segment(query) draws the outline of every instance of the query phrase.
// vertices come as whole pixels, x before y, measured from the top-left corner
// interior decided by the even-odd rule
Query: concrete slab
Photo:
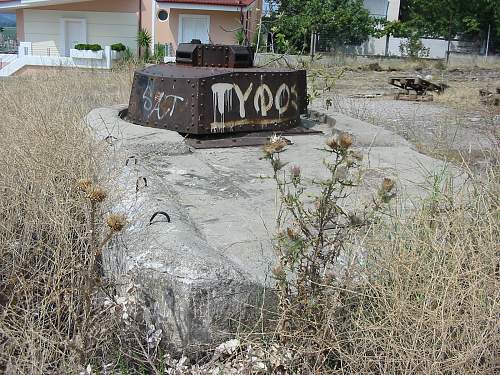
[[[170,339],[178,342],[180,346],[210,342],[218,337],[217,332],[227,328],[222,321],[236,314],[250,300],[257,301],[264,286],[270,284],[270,273],[274,260],[272,245],[276,213],[276,188],[270,177],[272,171],[260,148],[244,148],[201,150],[191,150],[185,145],[181,136],[173,132],[142,127],[125,122],[117,116],[121,107],[94,109],[88,116],[87,121],[99,139],[112,143],[110,175],[114,175],[113,190],[119,203],[112,209],[127,213],[130,224],[121,238],[109,251],[107,261],[109,270],[115,275],[134,275],[149,291],[151,316],[171,334]],[[447,167],[442,162],[416,152],[407,141],[389,131],[336,113],[334,121],[316,125],[324,134],[286,137],[294,142],[281,157],[286,161],[300,166],[305,178],[318,178],[327,176],[322,161],[325,154],[319,151],[333,131],[348,131],[356,137],[356,147],[364,154],[365,176],[361,188],[350,199],[350,205],[355,206],[371,196],[379,187],[383,177],[390,176],[397,179],[399,193],[407,197],[402,204],[411,207],[413,199],[426,194],[429,174]],[[166,211],[171,217],[173,222],[148,225],[149,217],[156,211]],[[147,177],[148,187],[137,190],[136,180]],[[137,161],[125,166],[126,158],[133,155]]]

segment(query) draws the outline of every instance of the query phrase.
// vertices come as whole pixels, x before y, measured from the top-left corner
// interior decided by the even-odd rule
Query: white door
[[[70,49],[74,48],[75,44],[86,43],[86,34],[85,25],[83,21],[77,20],[65,20],[65,55],[69,56]]]
[[[202,15],[181,15],[180,20],[179,31],[180,29],[179,42],[182,43],[188,43],[195,39],[199,39],[203,43],[209,43],[209,33],[210,17]]]

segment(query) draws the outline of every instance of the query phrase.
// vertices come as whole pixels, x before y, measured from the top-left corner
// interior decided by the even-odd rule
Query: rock
[[[87,122],[110,152],[109,169],[111,180],[110,211],[127,214],[129,224],[104,253],[104,264],[107,274],[117,279],[120,284],[128,285],[132,281],[137,287],[139,300],[143,301],[145,319],[180,351],[192,345],[221,344],[231,330],[231,321],[251,325],[256,322],[263,299],[267,311],[275,306],[269,287],[274,283],[270,271],[276,262],[272,242],[274,236],[276,212],[276,185],[270,178],[272,171],[268,161],[262,159],[262,150],[258,147],[199,150],[191,151],[176,132],[133,125],[118,118],[119,107],[95,109],[87,117]],[[305,179],[322,179],[328,175],[322,164],[326,154],[320,150],[332,132],[347,131],[354,135],[356,148],[365,155],[365,178],[346,203],[346,209],[357,207],[374,196],[384,176],[395,176],[401,195],[400,209],[413,208],[413,199],[427,195],[426,176],[422,172],[422,166],[429,171],[443,168],[444,163],[416,152],[407,141],[392,132],[340,114],[326,115],[320,110],[311,110],[311,116],[327,123],[318,125],[308,121],[306,125],[322,130],[325,134],[286,136],[292,143],[282,157],[284,161],[299,165]],[[160,213],[150,226],[150,216],[159,211],[167,213],[171,219],[168,223]]]
[[[138,286],[137,297],[144,305],[144,315],[147,326],[161,327],[164,341],[180,351],[192,346],[222,342],[228,337],[232,317],[234,322],[253,321],[263,298],[264,284],[208,243],[204,235],[178,202],[175,191],[169,187],[168,176],[185,176],[190,172],[175,167],[170,163],[170,158],[188,156],[191,152],[177,133],[132,125],[118,118],[118,108],[94,111],[86,119],[101,140],[112,135],[114,152],[110,161],[110,169],[115,177],[112,183],[114,187],[113,199],[116,203],[110,210],[127,215],[128,226],[104,253],[104,264],[106,272],[122,286],[120,293],[124,295],[130,283]],[[161,214],[150,224],[151,215],[159,211],[168,213],[170,222]],[[268,293],[268,300],[273,297]]]

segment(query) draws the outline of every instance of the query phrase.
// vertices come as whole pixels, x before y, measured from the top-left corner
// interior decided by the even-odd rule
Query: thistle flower
[[[90,179],[86,178],[85,179],[81,179],[77,181],[77,187],[83,191],[87,191],[92,186],[92,182]]]
[[[106,191],[101,187],[99,186],[90,186],[86,191],[86,195],[88,199],[92,202],[96,203],[100,203],[104,201],[106,199],[107,195]]]
[[[327,138],[326,145],[333,150],[337,149],[338,148],[338,144],[335,138],[333,137]]]
[[[299,166],[294,165],[294,166],[291,167],[290,171],[292,178],[296,179],[300,178],[301,172],[301,170]]]
[[[268,156],[281,152],[285,147],[287,145],[287,141],[283,138],[279,136],[275,135],[273,135],[270,139],[269,143],[265,145],[264,145],[263,149],[264,153]]]
[[[278,265],[272,269],[272,272],[276,279],[282,279],[286,276],[285,271],[284,271],[282,266],[280,265]]]
[[[294,240],[298,239],[299,235],[299,233],[297,229],[289,227],[286,231],[287,231],[287,234],[290,239]]]
[[[112,232],[119,232],[124,228],[126,224],[126,220],[125,216],[117,214],[112,214],[107,218],[106,222],[107,226],[111,229]]]
[[[341,148],[346,149],[347,149],[353,144],[354,140],[353,136],[350,134],[346,132],[342,132],[339,136],[339,140],[338,141],[340,145]]]
[[[349,156],[350,156],[357,161],[362,161],[363,159],[363,154],[361,152],[352,150],[349,152]]]
[[[395,181],[389,178],[384,178],[383,182],[381,187],[384,192],[388,193],[392,191],[395,185]]]

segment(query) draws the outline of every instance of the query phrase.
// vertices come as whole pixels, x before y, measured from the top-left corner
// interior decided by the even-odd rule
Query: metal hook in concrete
[[[108,136],[104,138],[104,142],[105,140],[109,145],[113,145],[114,142],[118,141],[118,138],[115,137],[111,135],[108,135]]]
[[[126,161],[125,165],[128,166],[129,162],[129,161],[133,160],[135,165],[137,165],[137,158],[134,156],[129,156]]]
[[[166,212],[160,211],[158,211],[154,213],[150,220],[150,223],[148,224],[152,225],[154,220],[158,215],[162,215],[166,217],[168,223],[170,223],[171,222],[170,217]]]
[[[144,185],[144,187],[147,187],[148,185],[147,179],[144,177],[139,177],[136,182],[136,193],[140,192],[139,191],[139,187],[140,181],[143,181]]]

